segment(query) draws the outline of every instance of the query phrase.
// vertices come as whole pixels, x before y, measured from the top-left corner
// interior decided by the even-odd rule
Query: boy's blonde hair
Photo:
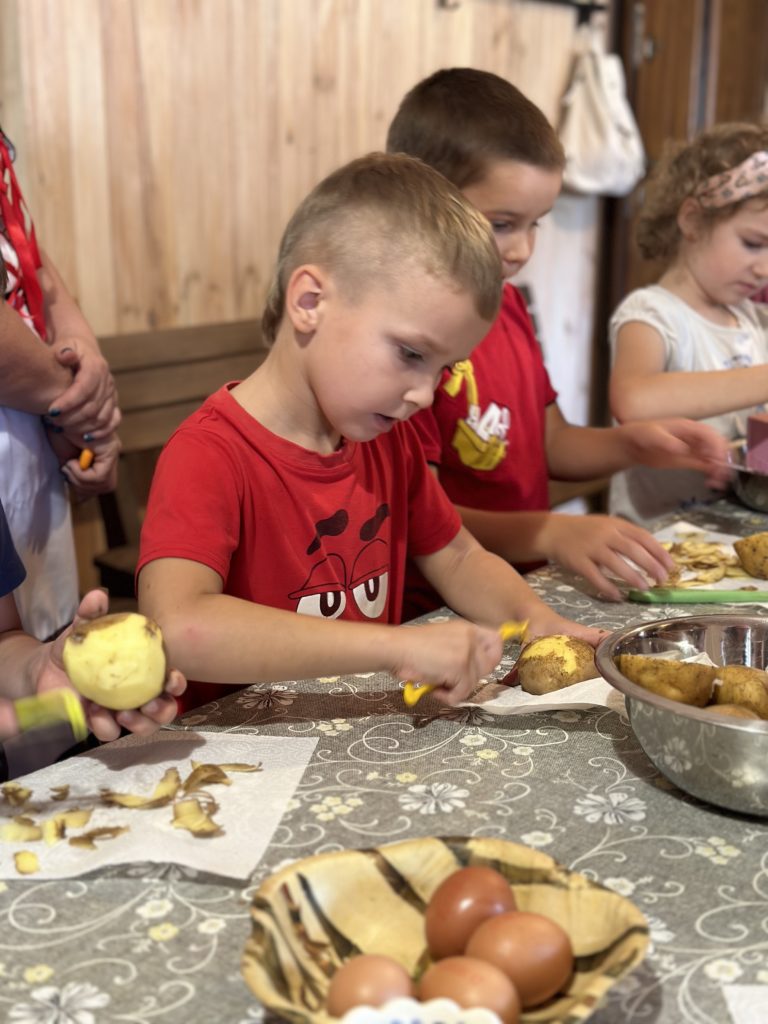
[[[371,283],[387,287],[420,270],[466,290],[472,295],[477,313],[490,323],[496,318],[500,303],[503,269],[489,224],[442,175],[418,160],[401,154],[373,153],[349,163],[326,177],[301,203],[290,220],[281,241],[276,268],[262,320],[263,334],[268,341],[274,341],[284,313],[286,284],[295,269],[304,264],[315,264],[333,273],[344,298],[354,302]]]
[[[472,68],[441,69],[419,82],[404,96],[388,131],[387,150],[416,156],[438,170],[461,190],[485,177],[491,163],[501,160],[513,160],[546,170],[562,170],[565,165],[564,151],[556,133],[542,111],[510,82],[493,73]]]
[[[734,122],[721,124],[701,133],[689,142],[672,142],[667,144],[657,165],[646,184],[645,199],[636,229],[636,239],[642,255],[649,259],[673,260],[677,253],[681,238],[677,218],[684,199],[698,195],[712,178],[737,167],[753,154],[768,149],[768,126]],[[698,214],[703,230],[710,230],[719,222],[729,219],[751,198],[768,199],[768,184],[765,189],[746,198],[715,206],[700,203]]]

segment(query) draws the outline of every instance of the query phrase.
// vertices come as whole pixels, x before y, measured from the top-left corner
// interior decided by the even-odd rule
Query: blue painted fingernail
[[[90,433],[86,433],[82,435],[85,442],[89,442],[93,440],[93,435]]]
[[[49,410],[48,415],[52,417],[56,417],[60,415],[60,410],[57,408],[53,408]]]
[[[64,428],[56,425],[51,425],[50,428],[54,433],[59,434],[60,434],[64,432]]]

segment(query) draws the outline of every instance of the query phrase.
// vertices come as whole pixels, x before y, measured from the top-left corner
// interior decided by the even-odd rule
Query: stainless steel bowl
[[[730,452],[730,459],[735,471],[732,478],[732,487],[739,500],[747,507],[760,512],[768,512],[768,476],[746,468],[746,441],[732,446]]]
[[[670,654],[683,659],[705,652],[716,665],[737,664],[764,669],[768,664],[768,619],[734,614],[712,614],[660,620],[615,632],[598,646],[595,665],[602,676],[625,696],[629,720],[640,745],[657,768],[679,788],[700,799],[729,810],[768,818],[768,722],[723,717],[661,697],[631,682],[619,670],[615,661],[620,654]]]

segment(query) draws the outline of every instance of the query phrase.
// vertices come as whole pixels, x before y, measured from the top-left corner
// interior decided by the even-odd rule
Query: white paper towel
[[[768,985],[749,985],[727,984],[721,987],[733,1024],[765,1024],[768,1019]]]
[[[170,862],[239,879],[246,879],[262,857],[313,753],[318,739],[161,730],[149,737],[130,736],[15,780],[17,784],[32,790],[32,798],[22,807],[15,807],[0,797],[0,827],[22,814],[38,823],[60,812],[74,808],[93,808],[88,825],[68,831],[67,836],[81,834],[103,826],[130,826],[128,831],[114,838],[96,840],[96,850],[73,847],[65,838],[49,846],[44,840],[15,842],[0,841],[0,879],[19,878],[13,854],[26,849],[37,854],[41,870],[31,877],[42,879],[72,877],[104,866],[134,862]],[[185,830],[173,827],[173,804],[150,809],[105,806],[100,799],[101,790],[150,796],[168,768],[177,768],[183,780],[190,774],[193,762],[223,765],[228,763],[261,764],[261,772],[229,772],[230,785],[215,784],[204,788],[220,807],[213,817],[224,833],[203,839]],[[65,800],[54,800],[54,788],[69,785],[69,793]]]
[[[552,693],[541,695],[530,695],[519,686],[507,686],[501,683],[489,682],[473,694],[469,700],[460,705],[476,707],[494,714],[515,714],[536,713],[544,711],[586,708],[596,706],[603,706],[621,713],[624,709],[624,697],[600,676],[570,685]]]

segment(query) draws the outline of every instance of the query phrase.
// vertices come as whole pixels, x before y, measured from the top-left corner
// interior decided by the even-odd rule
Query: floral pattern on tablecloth
[[[249,929],[249,903],[263,878],[288,862],[320,852],[377,845],[416,836],[447,835],[498,837],[528,844],[634,901],[649,919],[653,948],[643,965],[613,989],[592,1018],[593,1024],[729,1024],[722,986],[746,984],[768,986],[768,823],[712,809],[676,790],[643,755],[625,718],[604,708],[501,717],[473,708],[447,709],[427,696],[409,713],[396,683],[387,676],[367,675],[252,687],[183,718],[182,729],[238,729],[266,735],[317,737],[315,753],[253,877],[245,888],[180,867],[138,864],[66,881],[0,883],[0,1019],[22,1024],[256,1024],[264,1017],[240,975],[240,957]],[[607,629],[693,611],[694,607],[606,605],[582,593],[568,574],[549,568],[531,578],[534,588],[565,615]],[[733,532],[752,533],[767,520],[721,503],[699,514],[703,526]],[[516,651],[510,647],[499,673],[509,671]]]

